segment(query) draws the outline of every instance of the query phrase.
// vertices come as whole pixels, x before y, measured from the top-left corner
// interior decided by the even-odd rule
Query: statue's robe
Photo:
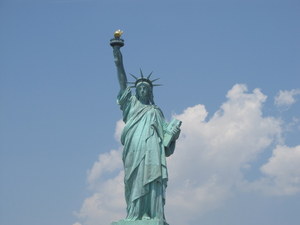
[[[166,189],[168,177],[166,162],[166,157],[174,152],[174,145],[168,148],[163,147],[163,137],[165,129],[167,125],[162,112],[156,105],[146,105],[141,103],[131,92],[129,87],[119,94],[118,99],[118,103],[123,113],[123,121],[126,123],[121,136],[121,142],[124,146],[122,159],[123,159],[125,175],[124,179],[125,187],[125,197],[127,205],[127,220],[137,220],[147,218],[147,217],[160,219],[164,220],[165,189]]]

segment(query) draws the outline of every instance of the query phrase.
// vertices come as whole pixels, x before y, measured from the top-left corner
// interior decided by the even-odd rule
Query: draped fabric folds
[[[125,187],[125,197],[127,205],[127,215],[126,220],[135,220],[151,218],[155,218],[165,220],[164,215],[165,193],[168,177],[166,162],[166,152],[173,152],[174,149],[165,149],[162,143],[165,129],[167,125],[162,112],[156,105],[144,105],[132,94],[130,88],[128,88],[118,95],[118,103],[123,113],[123,121],[126,123],[121,136],[121,142],[124,146],[122,158],[123,159],[125,175],[124,179]]]

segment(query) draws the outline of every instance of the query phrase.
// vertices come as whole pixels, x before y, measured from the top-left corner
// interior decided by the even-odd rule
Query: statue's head
[[[138,99],[142,102],[146,104],[154,104],[153,97],[153,89],[151,85],[149,83],[145,82],[141,82],[137,84],[136,89],[136,95],[137,99]]]
[[[144,77],[142,72],[140,69],[141,77],[139,78],[131,74],[131,76],[135,78],[136,81],[134,82],[127,82],[135,85],[133,86],[131,86],[136,88],[136,97],[142,102],[146,104],[154,104],[153,97],[153,87],[156,86],[161,86],[158,84],[154,84],[152,83],[160,78],[152,80],[149,79],[152,74],[151,72],[147,77],[147,78]]]

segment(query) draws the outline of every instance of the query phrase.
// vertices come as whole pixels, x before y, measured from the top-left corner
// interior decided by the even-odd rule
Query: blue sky
[[[227,0],[148,1],[126,0],[0,0],[0,86],[1,90],[0,135],[1,142],[0,161],[0,223],[7,225],[29,224],[34,225],[97,225],[104,225],[123,216],[124,212],[122,193],[122,166],[119,158],[121,150],[118,136],[122,127],[120,110],[116,104],[116,96],[119,88],[109,40],[116,29],[124,30],[125,45],[122,49],[126,73],[138,74],[141,67],[146,74],[154,70],[153,77],[159,77],[163,87],[157,87],[154,92],[156,104],[161,107],[167,119],[176,116],[183,120],[182,134],[175,154],[168,159],[170,179],[167,195],[166,216],[171,225],[187,224],[276,225],[298,225],[300,220],[298,210],[300,206],[300,104],[300,44],[300,2],[291,0]]]

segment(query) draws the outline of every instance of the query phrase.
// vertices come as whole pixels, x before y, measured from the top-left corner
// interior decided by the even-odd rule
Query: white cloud
[[[103,181],[103,177],[104,178],[109,175],[114,175],[114,173],[122,168],[121,151],[122,150],[111,150],[110,152],[102,154],[99,155],[98,161],[95,162],[92,168],[88,171],[88,175],[87,179],[89,187],[92,189],[96,188],[99,184],[100,186]]]
[[[285,91],[280,90],[278,94],[276,95],[275,100],[275,105],[279,106],[288,107],[295,103],[296,101],[295,96],[300,94],[300,89],[293,89],[289,91],[287,90],[283,90]]]
[[[83,225],[78,222],[77,222],[72,225]]]
[[[249,93],[246,86],[237,84],[227,94],[227,101],[221,105],[220,109],[208,120],[208,113],[202,104],[187,108],[182,114],[175,116],[183,121],[181,135],[174,154],[168,159],[169,181],[167,192],[166,216],[169,223],[174,225],[189,224],[189,218],[197,218],[202,214],[223,204],[237,189],[242,190],[246,189],[244,185],[247,184],[247,191],[261,191],[272,190],[272,194],[281,195],[295,194],[299,192],[299,171],[300,167],[299,158],[299,147],[291,148],[282,145],[281,135],[282,131],[282,121],[272,117],[263,117],[262,112],[263,103],[268,99],[260,90],[256,89]],[[123,189],[123,178],[121,158],[121,150],[114,150],[101,155],[88,174],[88,182],[94,193],[84,201],[83,205],[78,215],[83,220],[85,225],[104,225],[124,217],[125,207]],[[245,168],[251,170],[252,164],[263,152],[269,150],[274,143],[278,144],[277,148],[273,151],[273,155],[261,169],[262,176],[251,182],[247,181],[244,174]],[[115,136],[119,138],[123,124],[118,120]]]
[[[175,116],[179,119],[183,121],[181,138],[178,142],[176,151],[174,155],[169,161],[169,166],[170,182],[168,193],[168,205],[166,208],[171,220],[170,223],[175,224],[182,219],[185,220],[202,212],[213,209],[223,203],[225,199],[231,196],[239,181],[243,179],[243,175],[242,171],[245,166],[250,165],[253,160],[276,140],[280,140],[281,130],[280,123],[277,119],[270,117],[263,117],[261,112],[262,106],[266,98],[259,89],[255,89],[252,93],[247,93],[247,89],[245,85],[235,85],[227,94],[228,99],[214,115],[211,119],[206,122],[207,112],[203,105],[199,105],[186,109],[181,115]],[[185,198],[188,206],[181,203]],[[182,212],[180,215],[176,214],[176,210]],[[182,218],[181,214],[189,216]]]
[[[105,225],[122,218],[125,216],[125,202],[123,188],[124,190],[123,179],[124,175],[122,169],[122,149],[120,148],[117,150],[113,150],[99,155],[98,159],[88,171],[87,176],[88,187],[93,193],[91,196],[85,199],[79,212],[75,215],[84,222],[84,225]],[[121,134],[124,124],[122,120],[118,120],[116,124],[115,137],[119,141]]]
[[[246,87],[243,85],[235,85],[227,94],[228,99],[214,115],[209,121],[205,121],[207,114],[204,106],[199,105],[186,109],[183,114],[176,116],[183,121],[182,130],[182,134],[177,146],[176,153],[170,162],[170,166],[177,172],[175,176],[183,177],[188,174],[194,174],[195,167],[200,170],[196,177],[200,175],[206,177],[212,174],[207,172],[208,167],[215,175],[220,175],[224,173],[228,173],[232,175],[239,176],[239,171],[241,166],[254,160],[257,154],[261,152],[275,140],[279,138],[281,133],[280,122],[274,118],[270,117],[263,117],[261,111],[262,105],[266,98],[257,88],[253,93],[246,93]],[[178,171],[178,167],[183,168]],[[185,162],[189,162],[187,166]],[[193,179],[199,180],[193,177]]]
[[[112,150],[109,152],[102,154],[99,155],[98,159],[94,164],[90,170],[88,171],[87,178],[88,184],[90,189],[97,188],[97,186],[103,182],[103,178],[109,176],[111,177],[114,174],[118,173],[122,168],[122,162],[121,153],[122,149],[121,147],[117,150]],[[123,121],[119,120],[116,124],[115,134],[114,135],[116,140],[118,141],[120,140],[122,131],[125,125]]]
[[[296,146],[297,147],[277,146],[273,153],[273,154],[268,163],[265,164],[261,169],[263,173],[267,176],[271,178],[274,183],[272,187],[276,188],[275,193],[278,194],[288,194],[286,195],[294,194],[300,191],[300,145]]]
[[[125,214],[125,203],[123,191],[124,187],[123,186],[123,175],[124,177],[123,171],[120,171],[115,177],[107,179],[101,183],[91,196],[85,199],[83,204],[80,210],[77,214],[78,218],[83,220],[85,225],[105,225],[109,224],[113,221],[115,221],[119,219],[124,218]]]
[[[118,121],[117,120],[115,132],[114,136],[117,141],[120,142],[122,132],[125,125],[125,124],[122,119]]]
[[[293,147],[278,145],[273,151],[273,153],[268,162],[261,167],[261,170],[264,176],[258,180],[252,183],[248,183],[248,188],[259,190],[269,195],[292,195],[300,192],[300,145]]]

